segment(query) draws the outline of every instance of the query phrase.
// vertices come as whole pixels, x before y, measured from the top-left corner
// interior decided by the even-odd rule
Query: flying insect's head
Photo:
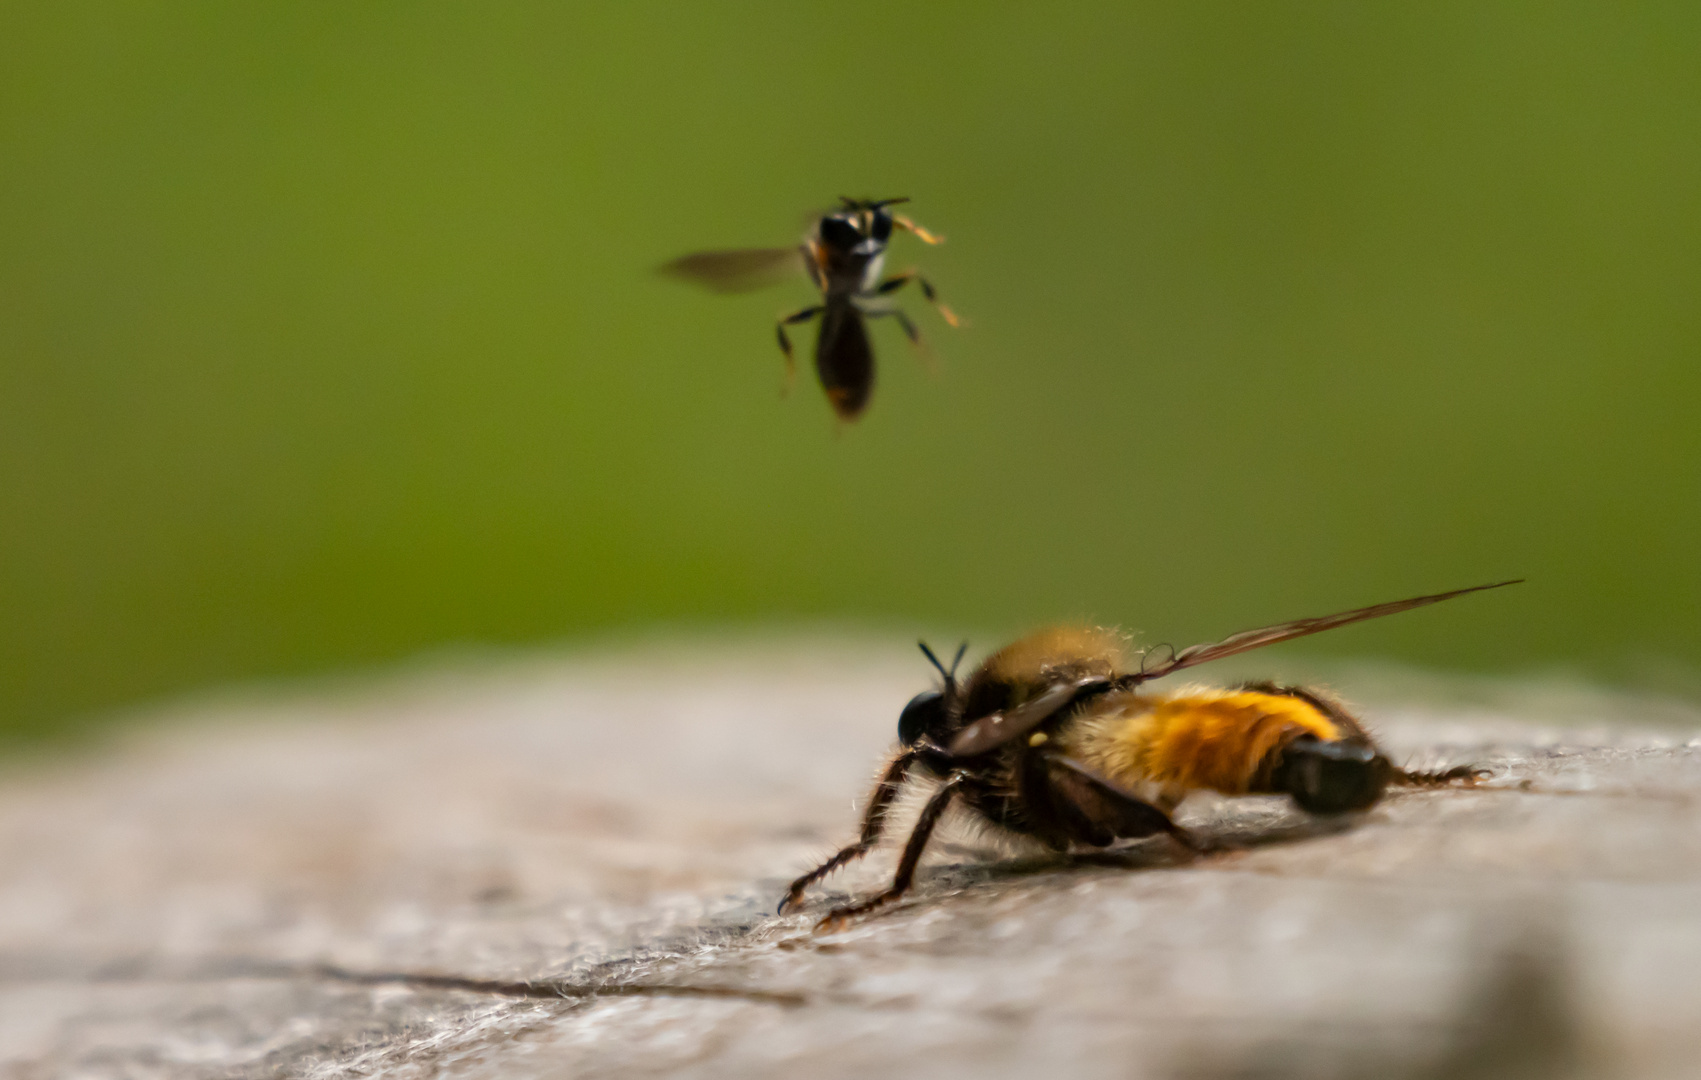
[[[842,209],[823,216],[817,227],[821,241],[834,250],[855,255],[872,256],[883,250],[889,239],[893,226],[893,217],[888,207],[893,204],[908,201],[904,198],[880,200],[859,200],[841,196]]]
[[[898,732],[901,743],[907,747],[913,746],[925,736],[930,736],[934,742],[944,742],[957,696],[956,670],[967,648],[966,642],[959,648],[949,670],[942,664],[925,642],[918,642],[919,646],[927,658],[940,673],[944,681],[942,689],[926,691],[915,696],[904,708],[899,719]]]
[[[1280,762],[1272,778],[1275,789],[1288,792],[1302,809],[1314,814],[1334,814],[1366,809],[1379,801],[1394,771],[1389,761],[1363,738],[1323,740],[1308,734],[1297,737],[1284,748]]]

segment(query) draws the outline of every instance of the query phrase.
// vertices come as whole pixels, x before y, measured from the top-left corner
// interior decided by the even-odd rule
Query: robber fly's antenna
[[[957,650],[949,670],[941,662],[925,641],[918,641],[918,646],[929,661],[942,676],[945,684],[946,691],[948,698],[954,690],[956,685],[956,672],[962,660],[968,646],[968,642],[964,641]]]
[[[928,660],[948,683],[953,679],[953,672],[947,670],[924,640],[919,640],[918,646]]]
[[[911,201],[910,197],[896,197],[880,200],[871,204],[875,208],[879,208]]]

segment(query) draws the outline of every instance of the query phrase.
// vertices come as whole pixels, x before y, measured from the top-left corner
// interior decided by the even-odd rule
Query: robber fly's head
[[[893,204],[909,201],[905,198],[879,200],[859,200],[841,196],[842,208],[821,218],[816,229],[823,244],[840,253],[872,257],[883,251],[890,237],[893,226],[893,217],[888,207]]]
[[[941,742],[948,732],[953,710],[957,703],[958,686],[955,674],[967,647],[966,642],[959,648],[950,667],[946,668],[924,642],[918,642],[919,647],[943,678],[942,689],[922,692],[911,699],[900,715],[898,731],[901,743],[906,747],[913,746],[925,736],[931,736],[935,742]]]

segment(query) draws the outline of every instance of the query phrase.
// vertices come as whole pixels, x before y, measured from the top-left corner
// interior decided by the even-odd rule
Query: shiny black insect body
[[[677,259],[662,268],[664,273],[693,280],[719,292],[736,292],[758,287],[801,267],[821,292],[821,301],[781,318],[776,325],[777,340],[785,358],[787,386],[793,381],[795,366],[792,343],[785,328],[820,318],[815,354],[817,374],[831,406],[842,421],[854,420],[867,406],[875,380],[875,361],[865,321],[868,317],[894,317],[912,343],[921,346],[921,334],[908,315],[885,299],[913,280],[951,326],[959,325],[955,314],[939,301],[932,284],[914,270],[882,278],[888,242],[894,229],[910,232],[929,245],[943,240],[890,208],[908,199],[865,200],[841,198],[842,208],[818,218],[799,247],[700,252]]]

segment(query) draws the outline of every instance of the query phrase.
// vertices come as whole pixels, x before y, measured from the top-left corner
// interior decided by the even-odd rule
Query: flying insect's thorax
[[[880,281],[883,271],[885,256],[885,249],[883,248],[871,256],[865,257],[863,266],[857,289],[858,293],[872,293]]]
[[[883,269],[886,249],[882,246],[872,254],[860,254],[835,248],[818,240],[809,245],[816,284],[827,297],[851,297],[871,292],[878,285]]]

